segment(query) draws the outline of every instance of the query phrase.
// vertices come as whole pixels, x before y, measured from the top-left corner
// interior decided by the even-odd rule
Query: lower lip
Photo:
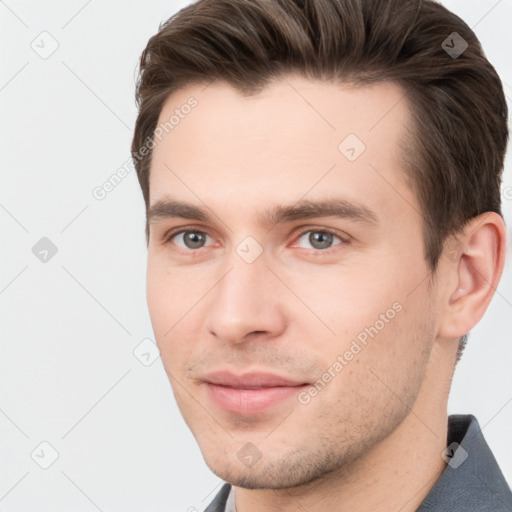
[[[210,397],[219,407],[228,412],[246,416],[261,413],[278,403],[297,395],[307,385],[275,387],[256,389],[236,389],[229,387],[206,383]]]

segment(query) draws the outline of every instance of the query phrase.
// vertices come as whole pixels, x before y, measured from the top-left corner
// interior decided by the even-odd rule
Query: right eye
[[[182,249],[186,251],[191,251],[205,247],[205,245],[207,238],[211,238],[209,235],[202,231],[196,230],[182,230],[169,234],[165,243],[167,244],[173,241],[173,243]]]

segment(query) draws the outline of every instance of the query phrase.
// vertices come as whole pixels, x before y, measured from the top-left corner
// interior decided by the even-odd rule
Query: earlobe
[[[446,244],[444,253],[449,255],[449,263],[446,263],[446,275],[449,285],[445,288],[446,296],[441,323],[438,335],[447,338],[458,338],[471,330],[483,316],[496,290],[504,268],[506,249],[506,230],[502,217],[493,212],[485,212],[471,221],[466,227],[463,234],[453,238]]]

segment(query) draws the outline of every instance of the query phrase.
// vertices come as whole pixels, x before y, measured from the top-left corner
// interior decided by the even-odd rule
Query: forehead
[[[417,207],[415,198],[407,184],[399,141],[407,142],[411,119],[403,89],[391,81],[368,86],[357,86],[309,80],[299,76],[289,76],[275,80],[256,95],[244,96],[225,82],[187,86],[167,97],[159,118],[160,136],[153,151],[150,181],[150,204],[170,194],[197,203],[200,197],[222,206],[226,201],[239,202],[239,211],[253,211],[255,204],[276,205],[303,198],[316,199],[337,190],[350,199],[359,200],[363,197],[376,208],[390,209],[394,205],[397,212]]]

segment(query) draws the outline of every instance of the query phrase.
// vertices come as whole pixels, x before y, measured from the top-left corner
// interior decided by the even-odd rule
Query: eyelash
[[[310,227],[293,236],[297,242],[305,234],[313,232],[326,233],[339,239],[341,242],[326,249],[302,249],[304,250],[311,251],[317,254],[325,255],[329,254],[340,245],[345,245],[350,242],[345,237],[341,236],[337,231],[327,228],[320,228]],[[174,231],[169,232],[164,235],[164,245],[170,244],[173,238],[180,234],[190,232],[198,233],[210,236],[208,233],[200,229],[196,229],[192,227],[180,228]],[[197,249],[183,249],[178,247],[179,252],[190,254],[199,253],[204,247]]]

